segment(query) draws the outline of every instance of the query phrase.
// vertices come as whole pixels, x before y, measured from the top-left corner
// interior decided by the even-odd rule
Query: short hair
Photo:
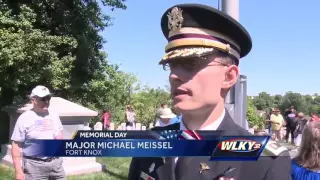
[[[296,158],[297,163],[308,169],[315,169],[320,168],[320,122],[316,121],[317,122],[311,122],[307,124],[303,131],[302,136],[300,149],[298,154]]]
[[[227,53],[223,52],[219,50],[214,50],[213,52],[206,56],[211,59],[214,58],[219,58],[219,62],[220,62],[226,65],[237,65],[239,64],[239,60],[237,60],[233,57],[231,56]]]
[[[133,111],[133,107],[131,105],[127,105],[126,108],[128,110],[129,110]]]
[[[302,112],[300,112],[296,115],[299,117],[304,117],[304,113]]]
[[[166,106],[168,105],[166,103],[162,103],[161,105],[162,109],[165,105]]]
[[[210,59],[212,59],[219,58],[216,60],[222,64],[227,66],[234,65],[238,66],[239,62],[239,60],[235,60],[235,58],[234,58],[228,54],[224,52],[217,50],[216,49],[213,53],[207,56],[209,60]],[[231,88],[227,89],[226,91],[222,92],[221,91],[221,96],[225,98],[230,90]]]
[[[280,112],[279,108],[274,108],[275,113],[276,112]]]

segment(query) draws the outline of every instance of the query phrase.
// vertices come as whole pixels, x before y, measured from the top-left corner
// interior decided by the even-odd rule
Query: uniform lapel
[[[211,164],[214,168],[211,170],[215,172],[213,173],[211,173],[211,179],[217,180],[221,177],[235,177],[239,172],[241,166],[241,162],[239,161],[210,161],[212,162]],[[237,135],[236,132],[236,128],[235,130],[236,125],[235,123],[227,111],[226,109],[226,113],[224,118],[217,130],[221,131],[221,135],[224,136],[233,135]],[[229,169],[235,169],[232,171],[226,175],[225,176],[225,172]]]
[[[214,167],[213,171],[215,171],[213,178],[218,180],[220,176],[221,177],[235,177],[238,172],[239,174],[240,166],[241,162],[239,161],[233,162],[235,161],[212,161]],[[235,130],[236,125],[235,123],[227,111],[226,109],[226,113],[224,119],[220,125],[217,130],[221,131],[221,135],[223,136],[234,135],[238,135],[234,133],[236,133],[236,128]],[[234,170],[226,175],[224,175],[225,173],[228,169],[234,169]]]
[[[162,165],[159,166],[156,171],[159,180],[175,180],[175,171],[174,173],[175,166],[175,162],[173,157],[164,157],[160,160],[162,160]],[[166,130],[179,130],[180,128],[180,123],[176,123],[176,124],[169,126],[171,127]]]
[[[157,168],[156,172],[158,176],[159,180],[175,180],[174,165],[174,158],[170,157],[168,158],[166,158],[164,164]]]
[[[177,177],[176,176],[176,180],[196,180],[194,179],[201,180],[219,180],[220,177],[236,177],[239,172],[241,165],[240,167],[241,162],[218,161],[209,161],[209,157],[197,157],[193,158],[186,158],[189,163],[188,165],[184,165],[184,169],[183,173],[179,173]],[[235,168],[233,171],[226,175],[223,174],[229,169],[233,169],[231,168]],[[206,168],[203,167],[208,167]]]
[[[176,180],[211,180],[215,178],[219,179],[219,176],[224,177],[235,177],[237,172],[239,171],[240,166],[240,162],[233,162],[213,161],[209,161],[210,157],[187,157],[185,161],[186,164],[184,165],[185,169],[184,174],[178,174],[181,176],[177,177],[176,176]],[[218,128],[219,129],[216,129],[220,131],[222,136],[225,135],[235,135],[237,134],[232,134],[235,124],[228,112],[226,110],[225,116]],[[233,168],[237,168],[227,176],[223,176],[224,173],[229,167]],[[210,169],[204,169],[201,173],[201,164],[207,165]]]

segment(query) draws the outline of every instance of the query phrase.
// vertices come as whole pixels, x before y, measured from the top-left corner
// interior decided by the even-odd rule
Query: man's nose
[[[186,81],[188,77],[187,76],[187,72],[186,72],[180,68],[174,68],[172,69],[171,69],[169,77],[170,82],[171,81],[180,81],[184,82]]]

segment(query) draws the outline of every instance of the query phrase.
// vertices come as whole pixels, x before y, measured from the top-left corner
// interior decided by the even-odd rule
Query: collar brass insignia
[[[169,31],[173,31],[172,32],[179,30],[182,26],[182,24],[184,19],[182,15],[182,11],[183,12],[180,8],[176,7],[175,7],[173,8],[172,8],[171,12],[169,12],[167,16],[168,16],[168,25]]]
[[[200,174],[204,171],[206,170],[210,170],[210,168],[207,164],[203,163],[200,163]]]

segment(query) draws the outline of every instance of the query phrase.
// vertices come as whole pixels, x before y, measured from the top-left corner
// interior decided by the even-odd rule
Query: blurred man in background
[[[291,105],[289,109],[287,110],[286,110],[285,114],[286,128],[286,132],[285,139],[287,143],[290,135],[291,138],[291,143],[294,144],[294,134],[293,134],[296,128],[296,121],[297,123],[296,116],[296,109],[295,111],[294,106]]]

